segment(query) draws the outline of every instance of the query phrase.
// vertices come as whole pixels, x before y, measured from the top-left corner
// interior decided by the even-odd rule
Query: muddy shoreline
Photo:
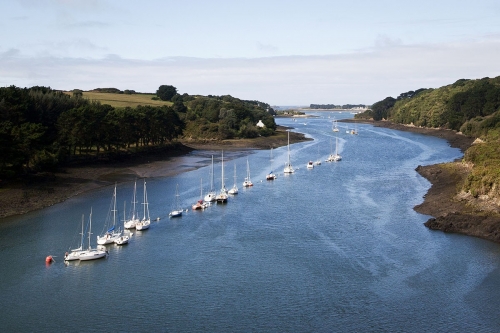
[[[70,198],[95,189],[140,178],[161,177],[171,176],[189,171],[204,165],[186,165],[185,156],[193,150],[225,150],[238,151],[275,148],[287,145],[286,127],[278,126],[277,134],[270,137],[262,137],[251,139],[217,141],[213,140],[200,141],[186,140],[180,140],[175,149],[137,156],[120,161],[97,162],[66,166],[53,173],[48,173],[32,177],[28,180],[21,181],[4,184],[0,187],[0,223],[8,217],[23,214],[57,204]],[[310,140],[302,134],[290,131],[290,144]]]

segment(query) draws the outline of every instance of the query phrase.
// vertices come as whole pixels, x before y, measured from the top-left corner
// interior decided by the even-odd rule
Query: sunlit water
[[[291,145],[291,159],[296,173],[285,177],[282,169],[287,158],[287,147],[275,148],[271,162],[269,151],[224,152],[226,187],[232,187],[235,163],[240,193],[224,205],[215,205],[202,212],[189,210],[179,219],[168,219],[168,213],[174,206],[177,183],[182,206],[188,208],[200,198],[200,179],[208,188],[211,154],[215,155],[215,186],[220,189],[221,177],[220,152],[194,152],[188,157],[200,164],[201,168],[173,177],[159,177],[147,180],[149,207],[152,218],[161,217],[147,231],[135,232],[129,244],[122,247],[108,246],[109,257],[100,261],[64,264],[62,258],[65,251],[78,245],[82,213],[87,221],[91,207],[93,211],[93,242],[102,229],[113,191],[111,186],[80,196],[46,209],[3,221],[0,225],[0,252],[2,263],[0,283],[1,303],[0,332],[27,331],[45,332],[80,331],[215,332],[332,332],[379,331],[442,332],[458,331],[491,332],[500,330],[500,248],[497,244],[473,238],[430,231],[422,225],[429,217],[416,213],[412,208],[419,203],[431,184],[415,172],[416,166],[450,161],[461,156],[460,151],[449,147],[445,141],[433,137],[358,124],[359,136],[346,134],[346,124],[340,123],[339,150],[344,159],[337,163],[325,163],[326,156],[335,148],[335,136],[331,129],[331,118],[353,117],[348,113],[323,112],[315,119],[277,119],[278,124],[289,125],[315,140]],[[131,206],[133,183],[118,184],[119,219],[123,219],[123,205]],[[241,187],[246,171],[246,155],[249,159],[253,188]],[[279,176],[273,183],[263,180],[272,167]],[[306,169],[306,162],[320,158],[324,162],[312,170]],[[50,254],[57,256],[54,264],[46,266],[43,259]],[[138,201],[142,202],[142,182],[138,181]]]

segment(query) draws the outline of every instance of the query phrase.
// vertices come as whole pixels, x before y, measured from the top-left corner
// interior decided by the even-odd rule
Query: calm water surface
[[[106,187],[43,210],[0,222],[0,254],[2,258],[0,285],[1,301],[0,332],[31,331],[44,332],[67,331],[222,332],[333,332],[378,331],[437,332],[441,331],[486,332],[500,331],[500,248],[497,244],[473,238],[430,231],[422,225],[429,217],[416,213],[412,208],[419,203],[431,184],[414,172],[415,166],[450,161],[461,156],[460,151],[449,147],[445,141],[436,138],[358,124],[359,136],[348,135],[343,127],[338,135],[341,163],[323,163],[312,170],[305,169],[308,160],[325,159],[335,145],[335,137],[331,129],[331,117],[350,118],[352,114],[323,112],[315,119],[276,119],[279,124],[292,126],[315,140],[291,146],[291,159],[297,173],[287,176],[282,174],[287,155],[286,147],[274,149],[272,162],[268,151],[225,152],[225,183],[231,188],[235,163],[240,193],[224,205],[215,205],[202,212],[188,210],[180,219],[168,219],[168,213],[173,207],[177,183],[182,207],[189,208],[200,196],[200,178],[206,191],[209,184],[210,158],[215,153],[215,185],[220,189],[221,177],[220,152],[194,152],[188,157],[199,162],[200,168],[174,177],[160,177],[147,180],[150,216],[162,218],[145,231],[135,232],[129,244],[122,247],[108,246],[109,257],[101,261],[63,264],[62,256],[68,248],[78,246],[82,215],[87,221],[91,207],[93,211],[93,242],[102,229],[114,188]],[[133,183],[118,184],[119,216],[123,219],[123,205],[131,206]],[[247,155],[254,187],[243,190],[241,185],[245,175]],[[272,167],[279,176],[273,183],[263,180]],[[43,259],[49,254],[57,256],[54,264],[46,266]],[[142,200],[142,183],[139,179],[138,199]]]

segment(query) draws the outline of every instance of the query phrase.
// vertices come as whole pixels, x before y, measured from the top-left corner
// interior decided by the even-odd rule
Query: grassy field
[[[107,93],[91,92],[83,92],[83,97],[92,100],[96,100],[101,102],[101,104],[108,104],[114,107],[130,107],[134,108],[139,105],[149,105],[154,106],[169,105],[173,103],[159,100],[152,100],[151,98],[157,96],[154,94],[130,94],[132,95],[124,94]]]

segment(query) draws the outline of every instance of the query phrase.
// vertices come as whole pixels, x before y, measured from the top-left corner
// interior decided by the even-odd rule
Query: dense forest
[[[0,181],[32,173],[43,171],[50,171],[69,161],[109,158],[125,154],[133,154],[148,150],[168,147],[175,139],[181,138],[218,140],[232,138],[247,138],[272,135],[276,127],[269,105],[258,101],[245,101],[229,96],[190,96],[186,94],[180,95],[173,86],[161,86],[157,93],[157,98],[161,99],[168,98],[173,104],[160,106],[115,107],[95,101],[83,98],[81,90],[75,90],[70,93],[54,90],[48,87],[40,87],[22,88],[12,86],[0,88]],[[135,94],[133,90],[120,91],[114,88],[97,88],[101,92]],[[264,129],[256,126],[260,119],[265,125]],[[172,95],[172,87],[176,91]]]
[[[389,97],[373,104],[370,110],[356,116],[357,119],[387,120],[397,123],[426,127],[452,129],[460,132],[467,136],[480,139],[481,143],[473,145],[465,153],[463,161],[472,166],[471,172],[460,190],[470,194],[475,197],[483,196],[500,199],[500,77],[474,80],[461,79],[452,84],[436,89],[421,89],[404,93],[396,98]]]

